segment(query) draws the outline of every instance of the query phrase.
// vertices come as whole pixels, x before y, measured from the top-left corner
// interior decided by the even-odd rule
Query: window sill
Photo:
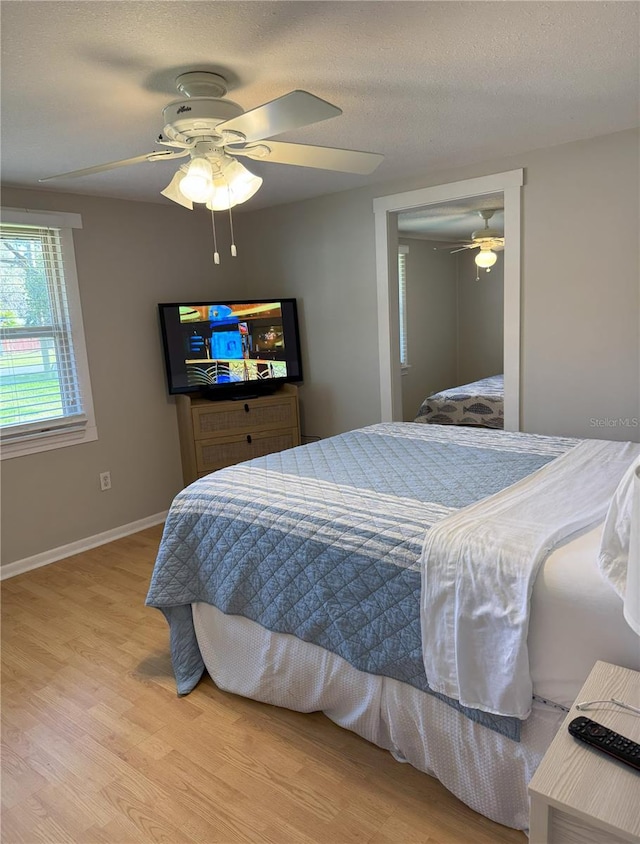
[[[13,458],[93,441],[98,439],[97,427],[90,425],[81,431],[68,432],[63,431],[37,437],[26,437],[9,442],[2,442],[0,449],[0,459],[4,460]]]
[[[403,364],[405,365],[401,365],[401,375],[403,376],[408,374],[410,369],[411,369],[411,365],[407,364]]]

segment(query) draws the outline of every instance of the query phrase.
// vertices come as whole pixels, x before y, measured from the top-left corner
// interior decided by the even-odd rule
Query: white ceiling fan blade
[[[167,159],[179,158],[189,154],[188,150],[181,151],[177,152],[169,150],[163,150],[149,153],[131,158],[108,163],[39,179],[39,182],[43,182],[66,178],[73,178],[86,176],[146,161],[153,161]]]
[[[352,150],[290,143],[276,142],[268,140],[253,148],[228,148],[235,154],[246,156],[257,160],[358,174],[370,174],[377,168],[384,158],[382,154]]]
[[[450,254],[454,254],[465,250],[477,248],[481,245],[477,243],[475,244],[469,244],[457,249],[453,250],[452,250]]]
[[[277,135],[283,132],[341,115],[341,109],[305,91],[296,90],[216,126],[217,131],[227,130],[241,133],[247,142],[259,140]]]
[[[470,243],[465,243],[461,241],[451,241],[444,244],[446,245],[442,245],[433,247],[434,251],[449,250],[453,247],[465,248],[469,248],[473,245]],[[411,236],[410,235],[409,231],[400,232],[407,236]]]
[[[504,249],[504,238],[491,238],[487,239],[476,239],[475,244],[476,245],[482,248],[487,249],[494,251],[499,251]]]

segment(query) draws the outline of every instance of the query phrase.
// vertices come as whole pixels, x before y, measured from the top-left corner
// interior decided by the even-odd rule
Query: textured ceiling
[[[39,177],[150,152],[161,127],[161,108],[177,96],[173,78],[190,68],[221,71],[232,83],[228,97],[248,109],[300,87],[340,106],[343,116],[279,136],[281,140],[384,152],[386,159],[373,175],[365,177],[272,164],[250,165],[266,179],[262,188],[245,207],[255,208],[452,167],[629,128],[638,124],[639,5],[635,2],[329,2],[220,2],[64,0],[3,0],[2,5],[2,177],[5,184],[39,187]],[[160,195],[177,165],[168,162],[144,163],[99,175],[47,185],[47,189],[164,202]]]
[[[502,193],[496,193],[445,202],[416,209],[398,214],[398,232],[405,236],[437,241],[469,241],[473,231],[479,230],[485,227],[484,218],[479,214],[480,210],[494,210],[488,224],[493,229],[504,234],[504,198]]]

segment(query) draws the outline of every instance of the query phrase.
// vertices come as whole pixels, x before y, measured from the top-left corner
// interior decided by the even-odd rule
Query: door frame
[[[375,198],[373,202],[375,223],[379,359],[382,421],[402,421],[402,396],[399,354],[399,318],[397,256],[398,235],[397,218],[400,212],[453,200],[502,192],[504,197],[504,234],[506,246],[504,253],[504,332],[505,430],[520,430],[521,287],[521,189],[524,183],[524,169],[519,169]]]

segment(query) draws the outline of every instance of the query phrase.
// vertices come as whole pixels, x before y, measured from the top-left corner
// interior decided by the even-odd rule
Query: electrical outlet
[[[100,487],[101,491],[105,491],[111,489],[111,479],[110,472],[106,471],[99,474],[100,483]]]

